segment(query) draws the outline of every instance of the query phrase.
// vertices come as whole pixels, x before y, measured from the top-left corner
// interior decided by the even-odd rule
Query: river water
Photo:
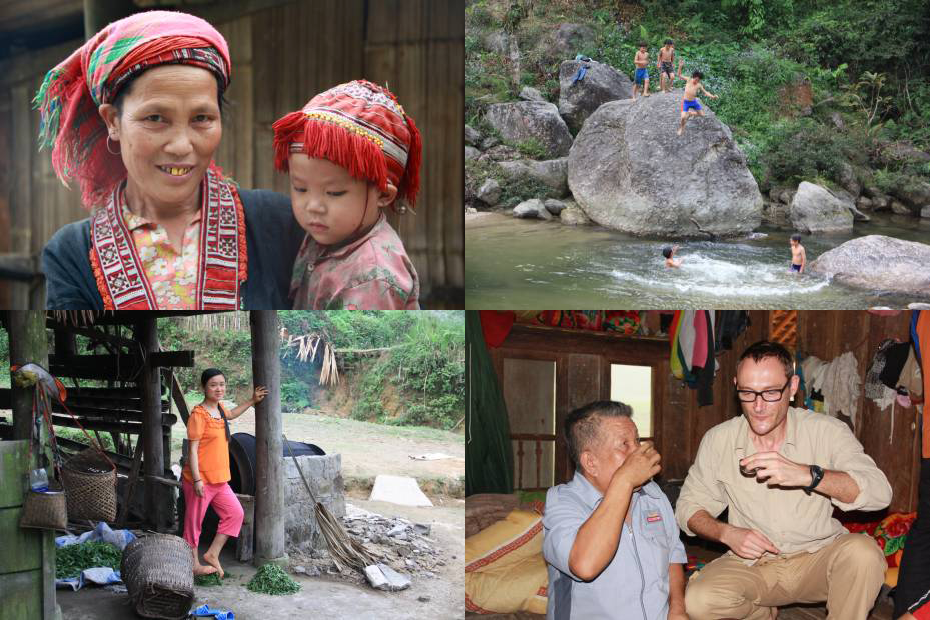
[[[666,269],[661,251],[671,241],[637,237],[595,226],[571,227],[555,222],[517,219],[505,214],[487,213],[466,221],[466,309],[640,309],[671,308],[713,309],[722,308],[769,309],[859,309],[877,306],[904,307],[910,302],[928,300],[895,294],[849,288],[819,275],[790,273],[789,231],[763,227],[759,231],[768,235],[760,240],[747,238],[718,241],[681,241],[677,256],[683,260],[681,269]],[[805,236],[803,241],[809,262],[824,252],[852,238],[875,233],[930,244],[930,220],[889,214],[876,214],[869,223],[856,223],[852,234]]]

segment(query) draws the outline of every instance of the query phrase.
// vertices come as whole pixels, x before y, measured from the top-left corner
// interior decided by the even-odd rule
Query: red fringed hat
[[[313,158],[327,159],[346,169],[353,177],[374,182],[383,192],[389,182],[398,188],[397,198],[392,205],[395,211],[402,213],[408,204],[412,209],[419,187],[419,172],[421,160],[421,141],[418,129],[389,90],[364,80],[356,80],[332,88],[314,97],[300,110],[286,115],[273,124],[274,136],[275,168],[282,172],[288,172],[288,157],[290,152],[302,152]]]

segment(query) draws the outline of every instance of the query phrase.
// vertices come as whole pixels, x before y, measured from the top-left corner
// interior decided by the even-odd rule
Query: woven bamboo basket
[[[87,519],[93,521],[114,522],[117,514],[116,483],[116,469],[100,453],[92,449],[87,449],[71,457],[61,470],[61,475],[66,494],[68,516],[73,520]]]
[[[190,547],[181,537],[165,534],[152,534],[137,539],[125,547],[121,561],[121,577],[127,588],[131,603],[138,614],[146,618],[175,619],[186,618],[194,599],[193,576],[193,561]]]
[[[50,492],[43,493],[29,490],[24,499],[23,510],[19,524],[21,528],[33,528],[57,530],[65,530],[67,526],[67,511],[65,494],[59,485],[49,484]]]

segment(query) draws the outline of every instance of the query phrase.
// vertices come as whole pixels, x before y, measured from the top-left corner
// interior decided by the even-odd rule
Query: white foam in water
[[[735,263],[717,258],[701,251],[688,253],[682,260],[682,266],[678,269],[664,268],[664,261],[656,261],[655,270],[647,276],[618,269],[611,270],[613,277],[622,282],[638,285],[644,289],[662,293],[672,292],[681,294],[696,293],[709,295],[715,298],[740,297],[764,298],[817,292],[829,285],[829,278],[789,272],[787,265],[776,266],[747,257],[746,263]]]

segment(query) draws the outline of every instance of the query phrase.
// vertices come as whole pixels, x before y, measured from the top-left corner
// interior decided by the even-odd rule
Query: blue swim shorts
[[[700,111],[702,107],[698,100],[689,100],[683,99],[682,111],[685,112],[689,111],[690,109],[694,109]]]
[[[791,270],[796,272],[800,272],[801,270],[801,265],[797,264],[792,264],[791,266]]]
[[[644,83],[644,81],[648,79],[648,69],[644,68],[637,68],[635,74],[635,82],[638,86]]]

